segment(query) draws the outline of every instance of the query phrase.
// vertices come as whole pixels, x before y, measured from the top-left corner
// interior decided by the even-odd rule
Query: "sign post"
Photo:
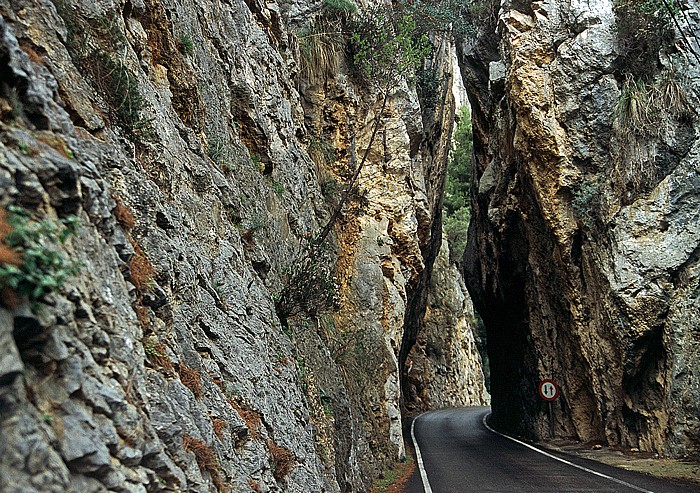
[[[559,388],[552,379],[542,379],[538,385],[538,391],[541,398],[548,402],[548,409],[550,429],[550,434],[551,438],[554,438],[554,426],[552,402],[559,398]]]

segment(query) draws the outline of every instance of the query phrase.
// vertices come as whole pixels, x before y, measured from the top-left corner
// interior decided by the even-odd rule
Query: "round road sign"
[[[546,401],[552,401],[556,400],[559,396],[559,388],[553,380],[549,379],[544,379],[539,382],[538,388],[539,394],[542,399]]]

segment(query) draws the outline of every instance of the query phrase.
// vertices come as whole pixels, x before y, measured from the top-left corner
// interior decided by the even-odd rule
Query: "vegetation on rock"
[[[15,294],[33,301],[37,301],[46,294],[62,287],[66,280],[77,272],[77,263],[68,260],[64,254],[59,251],[59,246],[64,244],[69,237],[77,233],[79,219],[73,216],[56,221],[46,219],[39,221],[32,219],[29,212],[20,207],[10,205],[6,211],[0,209],[0,285],[3,290],[8,288]],[[10,295],[6,293],[3,298]]]

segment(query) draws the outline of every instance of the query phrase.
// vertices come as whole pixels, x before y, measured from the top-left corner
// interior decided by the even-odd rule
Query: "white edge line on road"
[[[654,493],[653,491],[647,490],[621,480],[574,463],[548,453],[538,448],[526,443],[507,435],[501,433],[488,426],[487,419],[491,414],[487,412],[482,419],[483,425],[491,432],[501,436],[519,444],[541,454],[575,468],[582,470],[586,472],[603,478],[632,489],[644,493]]]
[[[415,436],[414,429],[415,423],[420,416],[420,415],[414,419],[411,424],[411,436],[415,451],[416,456],[416,460],[420,473],[425,493],[432,493],[431,487],[427,477],[427,473],[425,469],[421,453]]]

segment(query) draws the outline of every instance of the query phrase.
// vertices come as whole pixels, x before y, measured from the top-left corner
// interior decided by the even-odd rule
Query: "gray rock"
[[[10,383],[24,370],[24,366],[12,334],[13,328],[13,319],[10,313],[6,310],[0,308],[0,346],[4,348],[0,357],[0,385],[6,385]]]

